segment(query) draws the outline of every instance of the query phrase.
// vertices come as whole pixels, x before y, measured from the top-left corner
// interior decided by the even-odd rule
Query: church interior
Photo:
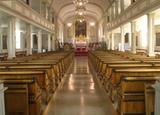
[[[0,0],[0,115],[160,115],[160,27],[160,0]]]

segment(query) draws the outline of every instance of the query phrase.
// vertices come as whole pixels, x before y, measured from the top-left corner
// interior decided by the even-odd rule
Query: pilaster
[[[111,42],[111,49],[114,50],[114,33],[112,33]]]
[[[27,33],[26,31],[27,41],[27,55],[32,55],[32,46],[31,48],[32,44],[32,26],[29,24],[27,27]]]
[[[151,56],[155,56],[154,49],[155,51],[155,33],[154,20],[154,14],[152,13],[147,15],[148,17],[148,55]]]
[[[132,22],[131,23],[131,52],[134,54],[136,54],[136,35],[135,37],[136,25],[134,21]]]
[[[7,44],[8,48],[8,59],[13,59],[15,57],[16,49],[16,18],[15,17],[11,17],[10,21],[9,22],[9,30],[8,33],[9,31],[7,42],[8,42],[8,46]]]
[[[38,32],[38,53],[41,53],[42,51],[42,31],[40,29]]]
[[[48,34],[48,51],[51,51],[51,36],[52,35]]]
[[[155,114],[153,115],[159,115],[160,113],[160,108],[159,110],[160,106],[160,103],[159,99],[160,95],[160,82],[157,81],[153,86],[155,89]]]
[[[52,39],[51,46],[52,51],[55,51],[55,43],[56,45],[55,40],[55,35],[52,35]]]
[[[124,30],[122,26],[121,28],[121,51],[125,51],[124,46]]]

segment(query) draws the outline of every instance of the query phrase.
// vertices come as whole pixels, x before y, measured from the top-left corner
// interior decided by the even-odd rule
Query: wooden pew
[[[152,67],[152,64],[145,64],[139,63],[135,62],[137,63],[132,63],[132,60],[131,63],[127,63],[113,64],[108,64],[108,67],[107,65],[103,73],[104,79],[103,80],[104,84],[103,82],[106,91],[108,92],[109,88],[109,80],[111,76],[113,70],[116,69],[120,69],[124,68],[122,69],[131,68],[139,68],[137,67],[142,68],[148,68]]]
[[[21,57],[26,56],[27,52],[25,51],[19,51],[17,52],[16,53],[16,57]]]
[[[140,63],[140,61],[136,61],[126,60],[117,60],[115,61],[103,61],[100,65],[99,63],[99,68],[100,68],[98,73],[101,73],[98,75],[100,75],[102,80],[105,80],[107,78],[105,77],[111,76],[106,74],[107,68],[109,64],[136,64]]]
[[[53,60],[50,61],[46,60],[36,60],[38,61],[34,61],[25,63],[20,63],[20,65],[52,65],[54,72],[56,76],[56,81],[57,85],[56,83],[57,87],[59,83],[60,83],[63,76],[63,74],[62,70],[63,72],[62,67],[63,69],[61,62],[58,60],[51,61]]]
[[[24,71],[20,70],[22,71],[0,71],[0,80],[3,80],[4,82],[4,86],[9,88],[7,90],[5,93],[5,99],[6,111],[6,115],[19,115],[17,114],[24,115],[40,115],[42,112],[43,111],[42,106],[42,90],[44,89],[45,85],[45,77],[43,76],[46,76],[45,72],[41,71]]]
[[[122,63],[120,64],[108,64],[108,66],[106,68],[106,72],[108,76],[111,76],[112,70],[115,69],[128,68],[149,68],[154,66],[152,64],[138,63]],[[159,67],[160,67],[160,66],[159,65]]]
[[[48,79],[46,84],[45,85],[46,97],[45,95],[46,100],[45,98],[45,103],[48,103],[51,98],[52,95],[55,91],[57,87],[56,84],[55,77],[56,77],[53,69],[51,65],[14,65],[10,66],[0,66],[0,70],[16,71],[22,71],[20,70],[24,71],[35,70],[43,71],[47,74],[48,78],[46,79]]]
[[[90,65],[94,64],[94,67],[98,73],[99,75],[100,71],[102,76],[106,76],[107,80],[106,82],[109,82],[109,94],[116,107],[116,108],[120,114],[131,115],[141,115],[146,113],[148,115],[153,115],[153,107],[154,109],[153,102],[153,95],[151,96],[150,94],[152,93],[148,93],[150,95],[144,96],[148,94],[147,93],[149,88],[146,88],[145,84],[153,84],[155,81],[160,79],[160,77],[153,77],[159,75],[160,75],[160,63],[159,59],[155,59],[151,57],[136,55],[128,53],[118,52],[112,51],[107,53],[108,56],[105,55],[105,52],[97,52],[97,50],[95,54],[95,52],[89,52],[89,61]],[[122,61],[125,60],[127,59],[127,61],[134,61],[137,63],[127,63]],[[149,102],[144,101],[149,99],[148,98],[151,98]],[[101,80],[104,82],[104,79]],[[145,104],[147,104],[146,106],[145,108]],[[115,62],[118,61],[118,63]]]
[[[156,77],[152,76],[145,77],[141,76],[142,77],[136,76],[138,77],[134,76],[132,77],[124,76],[121,80],[119,87],[117,91],[117,101],[116,101],[118,104],[117,109],[120,114],[135,114],[133,115],[145,114],[146,111],[145,106],[145,84],[150,83],[154,84],[156,80],[159,80],[160,78],[160,77]]]
[[[7,105],[6,111],[7,109],[7,115],[39,115],[43,112],[44,108],[47,105],[43,102],[48,101],[48,92],[50,92],[50,89],[54,87],[51,82],[54,77],[56,83],[56,87],[58,86],[64,74],[64,73],[69,66],[73,59],[73,52],[62,52],[60,53],[49,53],[39,54],[31,56],[27,56],[22,58],[19,57],[12,60],[3,61],[0,65],[0,80],[4,80],[5,82],[5,86],[9,87],[5,95],[6,103],[7,101],[6,107]],[[22,102],[16,103],[17,100],[22,100]]]
[[[62,77],[61,73],[62,74],[61,70],[62,72],[61,68],[63,68],[59,66],[61,66],[61,62],[58,60],[48,60],[50,61],[46,60],[35,60],[37,61],[32,61],[17,63],[2,63],[0,64],[0,68],[5,66],[8,67],[3,69],[17,69],[15,68],[20,69],[24,69],[24,71],[26,66],[27,68],[25,69],[43,69],[44,66],[51,66],[50,71],[53,71],[48,73],[51,73],[49,74],[49,78],[51,78],[52,80],[53,76],[55,80],[52,81],[55,81],[55,85],[56,89],[57,87],[60,82],[62,78]]]
[[[150,83],[146,83],[145,86],[145,105],[146,115],[154,115],[155,107],[155,89],[151,86],[154,85]]]
[[[156,76],[160,75],[160,69],[154,69],[144,68],[146,69],[142,68],[131,68],[127,69],[115,69],[112,74],[110,79],[109,88],[109,92],[111,99],[114,103],[118,103],[117,102],[115,98],[115,95],[118,95],[118,93],[120,89],[122,79],[126,76],[129,77],[147,77]],[[125,87],[124,85],[123,87]],[[135,86],[136,88],[136,85]]]
[[[13,65],[18,64],[25,65],[23,64],[32,65],[34,64],[39,65],[47,65],[53,63],[51,64],[55,63],[59,64],[58,65],[54,70],[57,75],[56,74],[57,78],[56,76],[57,82],[57,87],[62,78],[66,69],[66,67],[70,66],[69,65],[69,62],[73,61],[70,59],[74,59],[71,57],[73,57],[73,53],[71,52],[69,52],[66,56],[66,52],[64,56],[63,52],[60,56],[62,57],[60,59],[59,55],[57,56],[52,57],[54,56],[52,55],[46,57],[45,55],[45,59],[43,59],[44,57],[40,59],[36,60],[32,60],[22,61],[24,60],[18,61],[6,61],[0,64],[1,65]]]

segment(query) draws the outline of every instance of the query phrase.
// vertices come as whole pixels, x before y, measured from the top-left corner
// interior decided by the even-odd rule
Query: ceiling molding
[[[101,20],[104,16],[105,13],[108,8],[108,7],[112,6],[110,5],[114,3],[112,2],[116,0],[89,0],[89,1],[86,6],[87,6],[87,12],[92,13],[94,14],[92,16],[96,18],[97,20]],[[59,18],[62,20],[65,20],[62,18],[66,17],[64,18],[67,19],[69,15],[70,16],[72,16],[75,9],[75,5],[73,4],[73,0],[52,0],[52,5],[55,13],[58,17]],[[71,12],[72,14],[72,15],[70,14]],[[95,7],[95,11],[94,9]],[[64,11],[64,15],[63,13]],[[66,16],[67,14],[68,16]]]
[[[73,14],[74,10],[71,10],[69,11],[63,15],[63,20],[66,20],[70,17],[74,17],[74,12]],[[96,13],[92,11],[88,10],[87,13],[88,14],[89,14],[87,17],[89,16],[92,17],[97,21],[101,18],[97,18],[97,17],[101,16]],[[66,17],[66,15],[67,15],[67,16]],[[95,15],[96,15],[96,16],[95,17]]]
[[[89,4],[88,8],[86,10],[86,15],[90,14],[88,15],[92,14],[92,16],[93,16],[97,19],[95,20],[100,20],[102,17],[104,13],[103,13],[101,8],[96,6],[92,4]],[[65,5],[67,6],[63,7],[63,10],[62,8],[58,14],[58,17],[65,18],[63,17],[74,16],[75,10],[73,7],[72,9],[73,5],[74,4],[69,4],[71,5]],[[69,16],[66,16],[67,15]]]
[[[71,3],[68,3],[60,7],[59,11],[57,13],[58,15],[60,11],[61,12],[62,9],[67,6],[73,5],[73,2],[69,2]],[[104,13],[105,12],[101,6],[95,3],[90,2],[87,4],[91,4],[97,6],[100,10],[101,8],[102,13]]]

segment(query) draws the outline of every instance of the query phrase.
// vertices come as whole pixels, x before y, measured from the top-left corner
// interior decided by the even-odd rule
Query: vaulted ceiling
[[[89,17],[91,17],[98,21],[99,20],[101,19],[106,9],[111,5],[114,0],[87,0],[89,1],[86,6],[86,15]],[[55,11],[62,21],[64,21],[64,22],[69,18],[73,17],[75,13],[75,5],[73,4],[73,0],[53,0],[52,4]]]

